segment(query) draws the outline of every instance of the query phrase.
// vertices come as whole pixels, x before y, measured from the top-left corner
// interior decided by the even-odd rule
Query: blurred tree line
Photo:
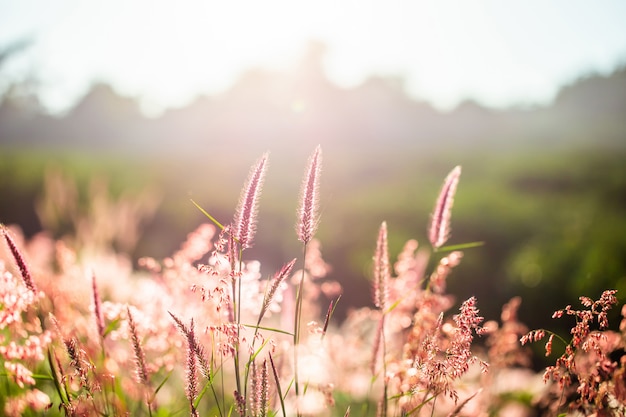
[[[252,69],[228,90],[216,96],[201,96],[183,108],[169,109],[156,117],[145,117],[138,99],[121,96],[109,84],[95,84],[67,114],[50,115],[40,106],[36,88],[26,81],[6,88],[0,103],[0,222],[19,223],[29,236],[42,229],[34,207],[43,194],[44,176],[52,166],[76,180],[78,189],[87,189],[90,178],[106,177],[112,194],[149,187],[160,191],[162,204],[146,227],[131,255],[167,256],[204,217],[189,202],[190,196],[223,222],[229,222],[248,168],[263,151],[270,150],[270,168],[262,200],[257,244],[250,253],[262,261],[267,276],[286,260],[299,255],[294,230],[299,183],[309,153],[320,143],[325,154],[322,181],[322,220],[319,234],[325,259],[333,266],[333,276],[346,287],[340,311],[370,302],[369,271],[378,225],[385,219],[389,226],[391,253],[397,254],[406,240],[414,237],[425,244],[425,228],[443,177],[457,164],[464,166],[452,218],[452,243],[482,241],[485,245],[467,251],[464,260],[451,277],[450,290],[461,300],[475,294],[487,318],[498,318],[500,308],[512,295],[523,295],[522,318],[532,327],[544,324],[554,310],[576,302],[579,295],[598,296],[604,288],[617,288],[622,303],[626,298],[626,70],[625,66],[606,76],[588,74],[563,87],[550,105],[489,109],[469,99],[450,112],[439,112],[427,103],[407,96],[402,78],[373,77],[357,87],[343,90],[328,81],[322,69],[324,47],[313,44],[299,66],[289,73]],[[53,230],[59,237],[66,231]]]

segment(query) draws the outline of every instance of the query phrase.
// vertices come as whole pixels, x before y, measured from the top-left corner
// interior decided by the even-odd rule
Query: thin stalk
[[[226,407],[225,388],[224,371],[223,373],[224,365],[224,361],[223,356],[219,355],[221,356],[220,361],[220,369],[222,369],[222,372],[220,373],[221,377],[221,388],[222,404],[224,408],[225,411]],[[230,416],[230,410],[229,412],[228,416],[229,414]]]
[[[294,323],[294,382],[296,397],[300,396],[299,395],[298,362],[298,346],[300,342],[300,337],[302,313],[303,293],[303,287],[305,276],[306,264],[307,244],[303,244],[303,265],[301,277],[297,288]],[[299,410],[297,415],[300,415]]]
[[[292,336],[292,334],[278,329],[272,329],[261,327],[260,325],[275,296],[281,285],[287,278],[290,274],[296,261],[295,257],[294,259],[283,266],[280,270],[275,273],[274,277],[267,280],[266,287],[264,292],[263,303],[257,318],[256,326],[242,325],[248,327],[254,327],[254,334],[251,343],[251,352],[255,352],[249,357],[245,367],[244,388],[245,395],[243,396],[247,399],[247,392],[250,368],[257,355],[258,355],[270,339],[266,339],[258,350],[255,350],[255,346],[257,338],[261,329],[272,331],[274,331]]]
[[[437,397],[436,396],[433,400],[431,412],[431,417],[435,416],[434,415],[436,401]]]
[[[243,248],[239,246],[238,255],[239,266],[237,271],[233,271],[232,289],[233,295],[233,318],[236,325],[237,338],[236,339],[234,348],[235,348],[234,362],[236,385],[237,391],[241,396],[242,392],[241,378],[240,371],[240,334],[241,312],[241,277],[236,275],[240,274],[243,269]],[[245,416],[246,409],[245,392],[244,394],[243,412],[242,415]],[[232,261],[231,264],[235,264]]]
[[[105,404],[105,411],[106,415],[112,415],[111,397],[111,393],[113,388],[108,389],[108,385],[105,380],[103,391],[103,392]]]
[[[219,416],[224,417],[223,410],[221,409],[225,407],[223,394],[224,390],[223,384],[222,387],[222,402],[221,407],[217,392],[214,384],[215,380],[218,370],[214,370],[214,357],[215,359],[214,343],[213,336],[212,338],[212,349],[211,356],[209,364],[209,372],[207,385],[210,386],[211,391],[217,408],[218,408]],[[195,407],[197,407],[201,398],[202,398],[206,389],[206,384],[205,387],[201,393],[198,397],[198,402]]]
[[[249,376],[250,366],[253,362],[256,356],[269,340],[266,341],[261,347],[258,352],[250,356],[247,362],[245,367],[244,384],[244,398],[247,398],[247,392]],[[254,351],[256,339],[259,331],[259,326],[263,316],[259,315],[252,339],[252,346],[251,350]]]
[[[50,348],[47,350],[48,361],[51,371],[51,376],[53,380],[56,390],[66,411],[69,407],[71,398],[67,390],[67,387],[59,380],[58,375],[53,363],[52,358],[52,354]]]
[[[286,412],[284,400],[281,387],[279,378],[278,373],[275,366],[271,352],[267,355],[269,355],[270,362],[273,374],[275,379],[277,390],[277,392],[281,406],[283,417],[286,417]]]
[[[253,338],[252,347],[253,354],[249,358],[247,362],[245,367],[244,382],[244,398],[248,399],[247,398],[247,394],[248,384],[250,372],[250,368],[254,361],[258,355],[267,344],[270,341],[267,338],[265,341],[257,351],[254,351],[254,340],[258,330],[258,326]]]
[[[381,336],[382,352],[383,378],[383,401],[381,413],[382,416],[387,416],[388,402],[388,386],[386,378],[387,371],[386,362],[386,338],[384,329],[385,327],[385,314],[384,311],[381,318],[382,324]]]
[[[321,337],[321,341],[325,338],[331,318],[334,313],[335,310],[338,303],[341,298],[341,293],[336,300],[330,302],[325,319],[324,323],[323,330]]]

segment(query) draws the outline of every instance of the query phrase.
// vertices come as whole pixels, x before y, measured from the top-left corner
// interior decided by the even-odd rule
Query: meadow
[[[18,208],[2,218],[0,353],[3,367],[0,403],[6,415],[201,415],[488,416],[623,415],[626,398],[626,310],[623,306],[625,230],[623,190],[626,178],[621,153],[581,151],[555,155],[529,153],[431,154],[415,159],[399,157],[397,152],[377,152],[376,165],[357,163],[349,149],[316,149],[309,155],[262,154],[244,179],[252,158],[245,152],[240,157],[182,162],[164,158],[154,161],[63,156],[56,167],[49,164],[52,154],[3,154],[2,195],[12,195]],[[28,213],[35,213],[40,224],[33,226]]]
[[[541,325],[555,303],[565,305],[580,294],[598,294],[608,286],[626,293],[626,200],[626,172],[624,151],[592,147],[548,152],[532,147],[503,151],[445,149],[435,152],[409,148],[353,152],[351,147],[327,146],[322,192],[322,220],[318,234],[334,276],[352,290],[338,307],[337,317],[344,318],[349,308],[371,304],[369,289],[372,238],[382,220],[389,222],[391,253],[398,254],[408,239],[424,240],[432,202],[447,171],[454,165],[464,166],[464,180],[455,210],[453,243],[481,241],[483,245],[472,249],[451,287],[454,293],[465,298],[475,294],[485,300],[482,310],[490,317],[498,317],[501,305],[515,295],[536,300],[535,304],[521,307],[526,321],[533,326]],[[19,224],[27,237],[46,229],[56,239],[76,235],[76,216],[89,223],[93,194],[104,193],[113,205],[118,201],[144,208],[132,244],[117,248],[128,255],[134,264],[143,256],[166,257],[178,248],[179,242],[205,218],[190,202],[191,198],[219,219],[231,218],[249,162],[265,151],[216,152],[207,164],[203,153],[193,156],[90,153],[69,151],[8,149],[0,154],[0,193],[7,198],[0,206],[0,218],[5,224]],[[278,149],[271,151],[272,160],[259,218],[258,244],[248,250],[253,259],[263,259],[269,269],[278,269],[284,260],[300,254],[293,246],[293,219],[296,207],[299,179],[292,173],[304,170],[306,154]],[[55,187],[65,184],[71,191],[75,213],[44,214],[41,201],[54,199]]]

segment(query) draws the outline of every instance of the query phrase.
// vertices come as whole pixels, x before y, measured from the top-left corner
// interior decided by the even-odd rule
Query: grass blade
[[[284,330],[273,328],[255,325],[246,324],[242,324],[242,326],[246,327],[251,328],[269,331],[277,333],[284,334],[289,336],[293,336],[293,333]]]
[[[440,253],[441,252],[449,252],[457,250],[461,250],[471,248],[477,247],[484,246],[485,242],[481,241],[475,241],[477,242],[472,242],[454,245],[450,245],[441,247],[436,250],[436,252]]]
[[[277,390],[277,392],[281,406],[281,410],[283,415],[283,417],[287,417],[286,412],[284,400],[280,383],[279,377],[274,363],[273,358],[271,353],[268,353],[272,370],[276,384]]]
[[[208,218],[218,227],[222,230],[225,228],[220,222],[207,212],[197,203],[192,199],[189,200]]]

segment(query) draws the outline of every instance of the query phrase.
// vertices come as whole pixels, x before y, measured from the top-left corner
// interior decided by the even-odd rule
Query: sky
[[[0,51],[18,40],[29,39],[29,46],[5,65],[0,73],[0,88],[12,81],[37,79],[42,103],[54,113],[69,109],[94,82],[107,81],[121,94],[137,98],[147,113],[157,113],[165,108],[183,106],[199,95],[224,93],[248,68],[257,67],[286,72],[295,68],[309,40],[321,41],[328,47],[324,67],[329,79],[341,87],[354,87],[374,75],[403,77],[408,94],[444,110],[453,108],[465,99],[473,99],[488,107],[548,104],[561,86],[589,73],[608,74],[626,61],[626,1],[617,0],[216,0],[0,0]]]

